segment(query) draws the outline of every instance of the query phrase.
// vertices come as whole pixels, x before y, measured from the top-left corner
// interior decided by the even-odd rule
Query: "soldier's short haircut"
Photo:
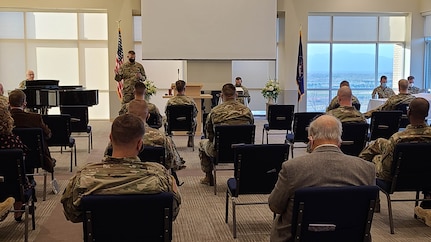
[[[144,124],[142,120],[137,116],[133,114],[124,114],[117,117],[113,122],[111,129],[111,133],[112,141],[113,145],[124,145],[133,144],[138,138],[142,138],[145,132]]]
[[[350,86],[350,85],[348,81],[346,80],[344,80],[340,82],[340,87],[345,86],[351,87]]]
[[[236,90],[235,86],[231,83],[226,83],[228,84],[224,84],[222,88],[222,94],[226,97],[231,97],[235,95],[236,91]]]
[[[408,88],[409,82],[405,79],[400,79],[398,83],[399,90],[406,91]]]
[[[134,88],[137,95],[143,95],[145,93],[146,89],[146,87],[144,83],[139,81],[135,83]]]
[[[407,80],[410,80],[415,79],[414,76],[408,76]]]
[[[429,107],[429,103],[426,99],[418,97],[412,100],[409,105],[409,114],[414,117],[425,120],[425,119],[428,115]]]
[[[23,91],[19,89],[14,89],[16,90],[11,91],[9,95],[9,103],[11,107],[22,107],[26,100],[26,96],[24,92]]]
[[[135,51],[131,50],[127,52],[129,53],[127,54],[130,54],[135,55]]]
[[[383,75],[380,77],[380,80],[387,79],[387,76]]]
[[[177,82],[176,80],[175,87],[176,85],[176,90],[179,92],[183,91],[185,89],[186,83],[184,80],[178,80]]]
[[[241,80],[242,82],[242,78],[240,77],[236,77],[235,80]]]
[[[128,103],[128,113],[133,114],[139,117],[145,122],[147,118],[149,111],[147,101],[143,100],[138,100],[134,99]]]

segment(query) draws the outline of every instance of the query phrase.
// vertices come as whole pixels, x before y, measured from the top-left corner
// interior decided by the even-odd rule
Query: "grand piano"
[[[22,90],[26,93],[27,108],[38,110],[42,114],[47,114],[49,108],[54,107],[75,107],[86,108],[98,104],[98,90],[87,90],[81,86],[59,86],[59,80],[35,80],[26,82],[26,89]]]

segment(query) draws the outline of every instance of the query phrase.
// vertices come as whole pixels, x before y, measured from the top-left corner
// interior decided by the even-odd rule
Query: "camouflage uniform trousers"
[[[201,164],[201,170],[207,174],[212,172],[213,168],[213,163],[212,158],[216,157],[215,156],[215,152],[213,143],[212,141],[211,143],[209,139],[204,139],[199,142],[199,156]]]
[[[376,168],[376,173],[378,173],[383,170],[382,158],[382,154],[385,153],[388,146],[389,140],[383,138],[379,138],[374,141],[373,141],[361,152],[360,157],[365,160],[370,161],[374,163]]]

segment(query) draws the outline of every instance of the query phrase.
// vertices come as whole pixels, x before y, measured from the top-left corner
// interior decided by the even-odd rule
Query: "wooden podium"
[[[185,95],[193,99],[195,101],[198,112],[197,117],[197,123],[196,132],[195,134],[200,136],[202,133],[202,105],[201,100],[204,99],[211,99],[213,95],[207,94],[201,94],[201,90],[203,86],[203,84],[199,83],[186,83],[186,88]],[[176,96],[177,92],[175,88],[175,83],[172,83],[171,87],[174,91],[173,92]],[[170,95],[166,95],[162,97],[165,98],[170,98],[174,96]],[[185,132],[183,134],[187,135]]]

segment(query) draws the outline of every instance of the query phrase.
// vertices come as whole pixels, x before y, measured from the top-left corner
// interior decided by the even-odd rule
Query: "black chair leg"
[[[184,182],[180,182],[178,177],[176,173],[173,169],[171,169],[171,173],[172,175],[175,179],[177,186],[181,186],[185,183]]]

